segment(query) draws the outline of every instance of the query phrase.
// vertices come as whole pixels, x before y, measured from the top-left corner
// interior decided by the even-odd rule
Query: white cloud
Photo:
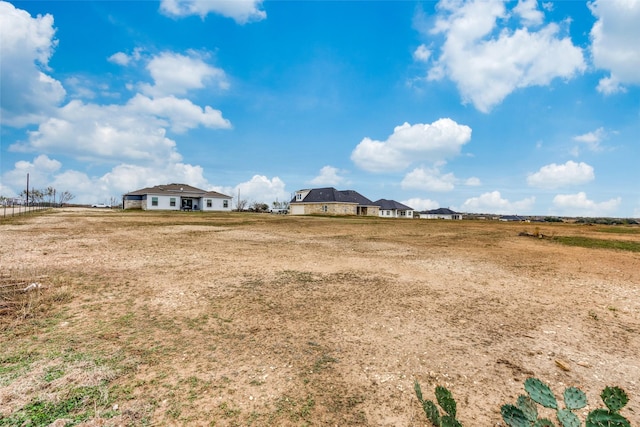
[[[597,152],[604,150],[600,144],[607,136],[607,133],[602,126],[594,131],[573,137],[573,140],[581,143],[585,144],[590,151]],[[579,153],[579,150],[575,151]]]
[[[223,119],[220,112],[209,107],[201,108],[184,99],[164,98],[154,100],[138,95],[124,105],[106,105],[86,104],[78,100],[72,101],[58,111],[57,116],[50,118],[39,126],[38,130],[29,132],[28,141],[10,146],[13,151],[37,151],[48,153],[65,154],[82,160],[154,163],[165,162],[168,158],[176,162],[181,160],[174,141],[166,136],[166,127],[179,132],[199,126],[214,128],[230,128],[229,122]]]
[[[108,61],[122,66],[127,66],[136,61],[139,61],[142,57],[143,49],[139,48],[135,48],[133,52],[129,54],[122,52],[117,52],[107,58]]]
[[[636,85],[640,84],[640,36],[640,2],[632,0],[595,0],[587,4],[597,20],[591,30],[591,52],[594,64],[597,68],[609,71],[611,75],[600,80],[597,90],[606,95],[626,91],[624,85]]]
[[[462,210],[466,212],[504,214],[527,214],[531,211],[535,203],[535,197],[531,197],[515,202],[511,202],[507,199],[503,199],[499,191],[495,191],[491,192],[485,193],[477,197],[467,199],[463,204]]]
[[[438,167],[432,168],[416,168],[405,176],[401,183],[401,187],[404,189],[415,189],[427,191],[440,191],[438,192],[450,191],[455,188],[456,179],[453,173],[442,174]]]
[[[39,155],[31,161],[19,161],[15,163],[14,168],[2,174],[0,181],[2,182],[2,196],[15,197],[21,192],[26,189],[26,180],[27,174],[29,174],[30,188],[43,188],[49,186],[49,179],[51,175],[57,173],[60,169],[62,165],[58,160],[51,159],[45,155]]]
[[[415,162],[426,161],[436,163],[459,154],[463,145],[471,140],[471,128],[457,123],[449,118],[442,118],[430,124],[419,124],[411,125],[407,123],[396,127],[386,141],[380,141],[364,138],[356,147],[352,153],[351,158],[359,168],[373,172],[383,172],[403,170]]]
[[[202,108],[185,99],[179,99],[172,96],[151,99],[141,95],[137,95],[129,101],[126,108],[139,114],[148,114],[152,116],[166,118],[172,131],[181,133],[199,126],[202,126],[215,129],[227,129],[231,127],[230,122],[223,117],[221,112],[208,106]]]
[[[128,65],[131,59],[128,55],[122,52],[117,52],[109,57],[107,61],[120,65],[124,66]]]
[[[419,211],[423,211],[435,209],[439,208],[439,203],[436,201],[428,199],[413,198],[399,202],[413,208],[415,210]]]
[[[559,194],[554,197],[553,204],[557,214],[565,216],[586,216],[590,217],[609,216],[615,213],[621,202],[621,198],[613,198],[607,201],[598,203],[588,199],[584,192],[580,192],[576,194]]]
[[[517,15],[520,16],[524,24],[528,26],[534,26],[541,25],[544,21],[544,14],[538,9],[537,0],[519,0],[517,5],[513,8],[513,12]]]
[[[431,33],[445,35],[445,40],[438,59],[428,73],[428,80],[439,80],[446,77],[455,82],[465,102],[471,102],[479,111],[488,112],[516,89],[532,86],[545,86],[558,77],[568,79],[586,68],[581,49],[573,45],[569,37],[561,37],[559,25],[552,23],[542,26],[538,31],[532,31],[525,26],[541,21],[542,15],[533,2],[520,1],[513,12],[522,18],[524,26],[513,31],[507,28],[498,28],[497,22],[509,17],[503,0],[474,0],[469,2],[441,1],[438,5],[439,17]]]
[[[183,95],[192,90],[202,89],[213,85],[222,90],[228,89],[229,85],[225,73],[222,69],[211,66],[204,61],[201,55],[190,51],[188,56],[172,52],[164,52],[151,59],[147,65],[147,69],[150,73],[154,81],[154,85],[141,84],[140,89],[144,94],[158,97],[172,95]]]
[[[259,21],[265,19],[267,15],[261,8],[262,0],[161,0],[160,10],[166,15],[176,17],[181,17],[197,15],[203,18],[210,13],[218,14],[233,19],[240,24]]]
[[[57,43],[54,37],[53,17],[48,14],[32,18],[26,11],[18,9],[6,2],[0,2],[0,55],[2,62],[0,69],[0,93],[2,93],[2,102],[0,108],[0,120],[3,125],[19,127],[38,122],[53,110],[64,98],[66,93],[60,82],[43,72],[47,70],[49,60]]]
[[[339,175],[341,172],[340,170],[334,167],[328,165],[321,168],[319,175],[308,182],[315,186],[336,186],[340,185],[345,182],[345,178]]]
[[[423,44],[422,44],[414,51],[413,56],[414,60],[421,62],[427,62],[429,59],[431,55],[431,50],[430,50]]]
[[[465,181],[465,185],[470,186],[479,186],[481,185],[481,181],[479,178],[475,177],[470,177]]]
[[[232,194],[226,193],[236,198],[239,193],[239,198],[250,203],[254,202],[265,203],[271,206],[272,202],[277,200],[281,202],[290,200],[290,195],[285,189],[285,183],[278,177],[269,178],[261,175],[254,175],[249,181],[239,184],[232,190]]]
[[[551,189],[566,186],[584,184],[592,181],[595,177],[593,167],[583,162],[577,163],[572,161],[568,161],[564,164],[559,165],[554,163],[541,167],[539,171],[528,175],[527,180],[528,185],[534,187]]]

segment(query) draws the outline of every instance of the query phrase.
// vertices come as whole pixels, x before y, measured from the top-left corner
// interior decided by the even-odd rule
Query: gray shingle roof
[[[380,199],[374,202],[374,204],[378,206],[383,210],[413,210],[413,208],[407,206],[394,200]]]
[[[459,213],[447,208],[437,208],[439,209],[430,210],[421,213],[433,214],[448,215],[452,215],[459,214]]]
[[[291,203],[328,203],[332,202],[347,203],[351,203],[363,206],[373,206],[374,204],[372,201],[353,190],[337,190],[332,187],[311,189],[304,199],[301,201],[296,201],[295,196]]]
[[[214,191],[206,191],[186,184],[174,183],[171,184],[159,185],[152,187],[148,187],[125,194],[125,196],[136,195],[138,196],[151,194],[158,195],[178,195],[194,197],[201,197],[205,196],[212,197],[230,197]]]

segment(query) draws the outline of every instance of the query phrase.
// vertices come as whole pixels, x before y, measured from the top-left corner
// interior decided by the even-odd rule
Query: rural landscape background
[[[531,375],[548,382],[557,395],[569,385],[586,390],[592,409],[600,404],[598,394],[607,384],[622,387],[632,399],[622,413],[635,425],[640,424],[640,339],[640,228],[636,226],[512,223],[489,221],[389,220],[359,217],[333,218],[241,213],[132,212],[103,209],[63,208],[0,220],[0,425],[125,425],[312,426],[327,425],[428,426],[412,387],[419,380],[426,398],[432,398],[435,385],[447,386],[458,402],[458,418],[467,426],[498,425],[501,407],[523,393],[523,381]]]

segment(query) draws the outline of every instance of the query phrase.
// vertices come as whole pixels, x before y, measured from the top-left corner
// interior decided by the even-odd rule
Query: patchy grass
[[[640,252],[640,242],[629,241],[609,240],[578,236],[555,236],[553,240],[565,245],[582,247],[592,249],[611,249],[635,252]]]
[[[628,226],[624,227],[620,226],[611,226],[607,227],[600,227],[596,228],[597,232],[607,233],[620,234],[640,234],[640,227],[634,226]]]

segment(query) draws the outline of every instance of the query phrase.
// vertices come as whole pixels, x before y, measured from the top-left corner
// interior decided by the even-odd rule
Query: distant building
[[[464,217],[462,214],[447,208],[440,208],[438,209],[423,211],[419,212],[419,217],[422,219],[439,219],[456,220],[460,220]]]
[[[405,205],[394,200],[381,199],[374,202],[373,203],[379,207],[379,216],[385,218],[405,218],[412,219],[414,215],[414,209]]]
[[[500,217],[499,216],[499,221],[510,222],[522,222],[527,221],[527,219],[523,217],[516,215],[505,215]]]
[[[372,216],[378,216],[379,210],[379,206],[357,192],[352,190],[337,190],[331,186],[326,188],[308,189],[296,191],[295,195],[289,205],[289,214],[294,215],[309,215],[313,214],[322,215],[349,215]]]
[[[161,185],[145,188],[128,193],[123,196],[123,209],[130,209],[155,210],[177,210],[200,211],[232,211],[231,205],[232,197],[213,191],[207,191],[184,184],[174,184]]]

